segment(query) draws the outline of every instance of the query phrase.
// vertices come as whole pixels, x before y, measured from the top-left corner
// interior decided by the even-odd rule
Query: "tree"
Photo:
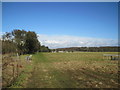
[[[26,32],[27,33],[25,30],[21,30],[17,29],[19,30],[16,29],[12,31],[12,34],[14,38],[14,41],[17,45],[17,50],[19,54],[23,54],[26,53],[25,44],[26,38],[25,40],[26,36]]]
[[[49,48],[45,46],[41,46],[39,41],[38,40],[37,34],[35,32],[29,31],[28,32],[24,30],[14,29],[16,30],[14,30],[10,33],[6,32],[6,34],[4,34],[2,38],[3,38],[2,40],[3,44],[3,48],[2,49],[3,53],[7,53],[16,52],[20,54],[28,54],[37,52],[41,51],[42,52],[50,52],[50,49]]]
[[[40,47],[40,52],[50,52],[51,51],[47,46],[43,45]]]
[[[3,35],[2,36],[2,42],[1,40],[2,44],[2,52],[3,54],[8,53],[16,52],[16,45],[13,41],[12,38],[12,34],[8,32],[7,32]]]
[[[33,53],[39,51],[40,46],[40,42],[38,41],[37,36],[35,32],[28,31],[26,35],[25,41],[26,39],[25,46],[28,54],[29,53]]]
[[[14,42],[7,40],[2,40],[2,52],[3,54],[8,53],[15,53],[16,51],[17,46],[16,45]]]

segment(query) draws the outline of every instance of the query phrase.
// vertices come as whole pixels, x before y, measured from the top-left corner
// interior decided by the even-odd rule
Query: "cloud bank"
[[[47,46],[52,49],[54,48],[58,48],[71,47],[89,47],[89,46],[91,47],[98,46],[96,47],[101,46],[118,46],[118,40],[110,39],[95,38],[87,37],[79,37],[75,36],[63,35],[44,35],[38,34],[38,39],[41,43],[41,45],[43,45]]]
[[[107,46],[117,46],[119,45],[120,47],[120,42],[118,42],[118,39],[107,39],[99,38],[85,37],[72,36],[68,35],[49,35],[41,34],[37,34],[38,38],[39,42],[40,40],[41,45],[43,45],[47,46],[52,49],[58,48],[73,47],[92,47]],[[0,32],[0,40],[2,37],[2,35],[6,32]]]

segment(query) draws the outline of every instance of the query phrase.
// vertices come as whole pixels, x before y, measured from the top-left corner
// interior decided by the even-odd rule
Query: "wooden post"
[[[20,59],[17,61],[17,77],[19,75],[19,71]]]
[[[17,62],[17,78],[19,74],[19,69],[18,64]]]
[[[14,63],[13,66],[13,80],[14,78],[15,72]]]

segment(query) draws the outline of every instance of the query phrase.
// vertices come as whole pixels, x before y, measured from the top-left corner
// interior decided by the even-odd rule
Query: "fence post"
[[[17,78],[19,75],[19,70],[18,61],[17,64]]]
[[[15,71],[14,64],[13,65],[13,80],[14,78]]]

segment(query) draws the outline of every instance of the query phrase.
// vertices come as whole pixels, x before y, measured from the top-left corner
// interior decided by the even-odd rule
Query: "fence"
[[[15,56],[3,56],[2,59],[2,87],[7,87],[13,84],[21,73],[22,71],[22,66],[20,58],[19,58]]]
[[[120,60],[120,55],[114,54],[103,54],[103,59],[104,59],[107,58],[105,59],[116,60]]]

